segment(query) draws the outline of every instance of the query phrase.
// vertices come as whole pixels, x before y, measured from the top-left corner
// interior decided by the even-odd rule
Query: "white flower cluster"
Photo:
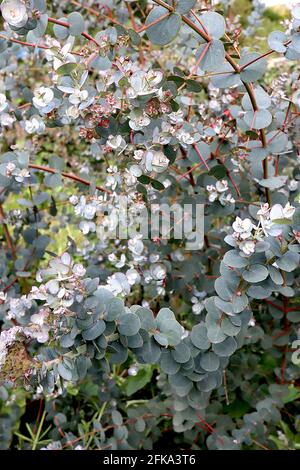
[[[151,151],[151,150],[146,152],[145,157],[145,169],[148,173],[153,171],[157,173],[161,173],[161,172],[165,171],[169,164],[169,161],[162,151]]]
[[[165,281],[167,274],[167,269],[165,265],[160,261],[160,255],[157,253],[152,253],[149,257],[149,262],[151,263],[149,269],[144,271],[144,279],[146,284],[153,283],[155,284],[158,295],[165,295]]]
[[[92,104],[93,100],[93,98],[92,98],[88,100],[89,96],[89,94],[87,90],[86,89],[82,89],[83,85],[82,80],[78,85],[66,87],[64,86],[57,86],[58,89],[69,95],[68,99],[72,106],[74,107],[70,109],[83,109],[88,106]],[[81,79],[85,81],[87,74],[84,74],[83,78]],[[75,108],[75,107],[79,107],[80,108]],[[79,115],[79,110],[78,113]]]
[[[24,126],[25,130],[28,134],[42,134],[45,130],[45,124],[43,120],[40,116],[36,115],[35,115],[30,118],[31,119],[25,120]]]
[[[12,319],[16,319],[18,320],[25,315],[26,311],[30,309],[32,306],[32,301],[26,297],[26,295],[21,296],[23,297],[17,298],[10,298],[9,301],[9,309],[6,318],[10,320]]]
[[[42,308],[36,313],[32,315],[30,319],[31,323],[29,327],[33,338],[34,338],[40,343],[46,343],[49,339],[49,335],[50,327],[48,323],[47,322],[49,315],[49,311],[46,309]]]
[[[142,201],[136,201],[136,192],[127,191],[127,194],[119,196],[115,194],[108,200],[107,195],[93,196],[82,196],[79,198],[73,194],[68,200],[74,207],[75,214],[84,218],[79,223],[79,228],[83,234],[96,233],[100,240],[114,239],[118,238],[119,230],[122,231],[122,227],[126,224],[125,229],[136,222],[135,221],[145,209],[145,203]],[[111,174],[111,179],[106,180],[113,188],[116,181],[120,184],[119,174]],[[127,174],[124,178],[130,178]]]
[[[139,163],[131,166],[129,170],[132,175],[136,177],[141,176],[141,174],[154,172],[157,173],[162,173],[168,168],[169,164],[169,160],[164,153],[160,150],[151,149],[147,150],[138,149],[133,151],[133,158]]]
[[[12,128],[15,121],[16,121],[16,117],[13,115],[6,112],[2,112],[0,115],[0,123],[2,127],[5,127]]]
[[[120,150],[120,153],[124,150],[126,146],[126,142],[125,141],[122,137],[121,135],[115,135],[117,136],[110,135],[107,140],[106,145],[107,146],[113,150]]]
[[[204,304],[205,303],[196,297],[194,295],[191,299],[192,304],[192,311],[195,315],[199,315],[204,309],[205,308]]]
[[[129,80],[130,87],[126,91],[127,98],[134,99],[140,96],[144,96],[158,92],[159,88],[157,87],[162,80],[163,76],[162,72],[158,71],[153,71],[145,72],[140,70],[133,73]]]
[[[27,336],[31,338],[35,339],[40,343],[44,343],[48,341],[49,337],[50,326],[46,323],[49,315],[49,311],[45,309],[42,309],[30,316],[30,321],[26,327],[22,327],[21,331]],[[24,295],[18,299],[9,299],[9,310],[6,316],[6,320],[15,320],[19,321],[21,317],[24,317],[26,310],[31,309],[33,296],[30,293],[28,297]]]
[[[38,110],[44,114],[50,113],[54,108],[55,107],[54,94],[53,90],[48,87],[43,86],[36,88],[34,92],[34,96],[32,100],[33,104]]]
[[[98,215],[103,214],[103,196],[99,196],[87,198],[87,197],[82,195],[79,199],[74,194],[69,198],[69,202],[74,206],[74,210],[75,214],[80,216],[86,219],[79,222],[79,227],[83,234],[87,234],[90,232],[96,232],[96,225],[93,219]]]
[[[124,267],[126,263],[130,266],[125,273],[118,272],[108,277],[107,282],[107,288],[115,295],[127,295],[131,292],[131,287],[135,285],[140,283],[141,277],[138,271],[134,268],[134,264],[142,262],[145,258],[143,253],[145,248],[143,242],[138,235],[128,240],[128,250],[132,257],[132,261],[127,262],[126,255],[122,253],[119,260],[114,253],[108,256],[109,261],[116,267],[120,269],[120,268]]]
[[[22,183],[26,178],[30,178],[30,172],[25,168],[22,169],[18,168],[16,164],[12,162],[10,162],[6,164],[6,176],[9,177],[14,176],[15,180],[18,182]]]
[[[8,351],[9,347],[16,341],[16,338],[17,334],[23,329],[20,327],[14,327],[7,330],[2,331],[0,335],[0,370],[5,361]]]
[[[192,312],[195,314],[193,315],[198,315],[205,309],[204,298],[206,297],[207,293],[204,291],[199,291],[194,287],[193,291],[193,295],[191,298],[192,308]]]
[[[83,87],[88,77],[88,71],[85,70],[78,81],[72,80],[57,85],[57,89],[64,93],[65,97],[67,97],[63,102],[63,104],[59,111],[60,119],[64,124],[68,124],[79,117],[86,108],[91,107],[88,109],[92,110],[92,106],[95,99],[94,93],[89,94],[89,91]],[[54,69],[62,66],[64,61],[71,64],[76,62],[75,56],[68,52],[72,46],[68,42],[59,53],[59,58],[54,57]],[[93,113],[91,113],[86,116],[85,124],[87,128],[94,128],[97,124],[97,120],[93,119]]]
[[[209,194],[208,198],[210,202],[213,202],[217,200],[224,206],[227,204],[233,204],[235,203],[235,199],[233,197],[231,193],[224,194],[229,190],[228,183],[226,180],[218,180],[215,185],[207,185],[206,188]]]
[[[129,116],[130,118],[129,124],[130,128],[136,131],[140,130],[146,127],[150,124],[151,120],[147,114],[142,110],[138,109],[134,109],[130,112]]]
[[[110,290],[115,296],[120,295],[124,296],[129,294],[131,290],[131,286],[140,281],[140,276],[138,272],[134,269],[128,269],[124,275],[124,273],[118,272],[107,278],[107,285],[103,286]]]
[[[136,376],[139,370],[139,364],[134,364],[130,366],[128,370],[128,375],[131,376]]]
[[[86,271],[82,265],[74,263],[71,257],[67,252],[62,255],[49,261],[49,268],[37,272],[37,281],[40,282],[45,279],[52,278],[45,283],[38,286],[33,286],[28,296],[23,295],[21,298],[8,298],[4,294],[1,299],[8,304],[8,312],[5,319],[12,320],[20,320],[33,305],[33,300],[40,300],[44,301],[44,306],[30,316],[30,320],[26,327],[15,327],[2,333],[0,343],[0,349],[4,358],[6,348],[16,340],[16,334],[21,332],[25,336],[36,340],[40,343],[46,343],[49,339],[49,334],[50,330],[62,316],[64,316],[74,301],[75,296],[80,302],[83,298],[80,292],[83,288],[81,280]],[[52,308],[55,315],[54,322],[50,318],[50,310],[48,306]]]
[[[57,319],[64,314],[74,301],[76,295],[76,299],[81,300],[82,296],[78,293],[82,287],[80,280],[84,275],[86,271],[81,264],[75,264],[68,253],[64,253],[61,257],[54,258],[49,263],[49,268],[38,271],[37,276],[38,282],[51,277],[46,283],[39,286],[33,286],[28,296],[23,295],[21,298],[9,298],[2,296],[4,301],[8,303],[8,312],[5,319],[12,320],[20,320],[33,305],[33,300],[41,300],[45,302],[44,307],[31,315],[30,320],[27,327],[22,329],[25,335],[35,339],[40,343],[46,343],[49,338],[50,324],[48,323],[50,311],[47,307],[48,305],[53,309]]]
[[[141,262],[144,258],[143,253],[145,249],[144,243],[143,242],[140,235],[139,237],[138,235],[128,240],[128,248],[132,255],[135,262]]]
[[[140,283],[141,277],[138,271],[133,268],[131,268],[126,271],[126,274],[118,272],[107,278],[107,285],[101,286],[106,288],[110,290],[114,295],[122,295],[124,296],[129,294],[133,285]],[[149,270],[145,270],[144,275],[144,279],[147,285],[151,282],[155,281],[158,294],[163,295],[165,291],[163,286],[166,275],[166,267],[161,263],[155,263],[150,266]]]
[[[257,213],[259,217],[259,221],[263,231],[265,235],[277,236],[282,233],[282,229],[275,225],[280,225],[281,222],[287,220],[291,220],[293,216],[295,211],[295,207],[291,206],[289,202],[283,207],[279,204],[275,204],[271,209],[267,203],[263,205]]]
[[[234,231],[232,237],[236,244],[246,257],[254,254],[256,244],[265,237],[271,236],[275,237],[282,234],[282,229],[281,224],[292,219],[295,211],[295,207],[291,206],[289,202],[284,207],[279,204],[275,204],[271,209],[267,203],[261,206],[257,214],[259,221],[258,225],[256,225],[248,218],[242,219],[238,216],[232,226]]]
[[[76,59],[74,55],[70,51],[72,47],[72,43],[68,42],[61,48],[60,42],[52,37],[48,37],[50,38],[46,38],[46,44],[52,49],[47,49],[45,52],[45,56],[48,62],[53,62],[53,67],[55,71],[60,67],[65,64],[70,63],[76,63]],[[53,48],[57,48],[57,51],[54,51]]]
[[[52,441],[44,447],[41,447],[40,450],[45,451],[55,451],[62,450],[62,445],[60,441]]]
[[[146,248],[141,238],[140,234],[128,240],[127,242],[129,254],[132,258],[127,260],[126,254],[122,253],[119,259],[115,254],[110,254],[108,257],[109,261],[117,268],[122,268],[127,264],[128,268],[125,273],[118,272],[107,278],[107,285],[100,287],[105,287],[115,294],[124,296],[130,293],[132,286],[140,284],[142,279],[147,284],[154,284],[156,288],[158,295],[164,295],[165,292],[164,285],[167,272],[166,266],[160,261],[160,255],[152,253],[147,257]],[[138,263],[139,266],[144,266],[142,275],[135,267]],[[148,269],[145,265],[149,262],[150,264]]]
[[[68,253],[63,253],[62,256],[51,259],[49,263],[49,268],[38,271],[36,277],[37,281],[40,282],[52,278],[44,284],[41,284],[39,287],[33,286],[28,298],[46,301],[45,306],[50,306],[53,308],[59,308],[57,307],[67,308],[71,306],[74,301],[76,295],[81,287],[81,279],[85,274],[86,271],[82,264],[76,264]]]
[[[234,231],[233,236],[238,246],[243,253],[247,256],[249,256],[254,253],[255,249],[255,238],[252,234],[252,231],[255,227],[249,218],[243,220],[240,218],[238,216],[232,226]]]
[[[2,127],[12,127],[12,125],[15,121],[17,119],[13,115],[8,113],[8,107],[9,105],[5,94],[4,93],[0,93],[0,123]]]
[[[1,12],[4,20],[12,26],[18,28],[23,27],[27,23],[28,19],[28,15],[26,6],[24,1],[18,0],[4,0],[1,5]]]

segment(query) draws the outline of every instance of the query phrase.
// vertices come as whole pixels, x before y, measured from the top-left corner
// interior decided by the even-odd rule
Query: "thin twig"
[[[76,181],[88,186],[91,186],[92,183],[87,180],[80,177],[71,173],[63,172],[61,172],[61,175],[65,178],[72,179],[70,180]],[[32,164],[28,164],[29,168],[54,174],[59,173],[56,169],[40,165]],[[112,194],[113,193],[109,190],[101,186],[96,185],[95,188],[103,192],[110,194]]]

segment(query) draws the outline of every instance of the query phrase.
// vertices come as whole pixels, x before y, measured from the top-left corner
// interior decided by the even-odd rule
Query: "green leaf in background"
[[[151,178],[149,176],[145,175],[142,175],[137,178],[140,183],[145,184],[149,184],[151,182]]]
[[[155,189],[160,191],[165,189],[164,185],[159,181],[157,180],[151,179],[151,186]]]
[[[188,79],[185,83],[186,83],[186,87],[187,91],[198,92],[199,92],[203,89],[203,85],[195,80]]]
[[[155,369],[155,367],[150,365],[142,365],[135,376],[129,376],[126,380],[125,388],[125,392],[127,396],[131,396],[132,395],[138,391],[143,388],[151,381],[153,373]]]
[[[77,64],[75,63],[68,63],[61,65],[56,71],[57,74],[62,75],[68,75],[74,70],[77,68]]]
[[[287,395],[283,397],[283,401],[285,404],[288,403],[298,400],[299,400],[300,396],[300,390],[295,387],[294,385],[290,385],[288,390],[288,394]]]
[[[216,165],[212,167],[209,172],[209,175],[213,176],[219,180],[223,179],[226,175],[226,169],[224,165]]]

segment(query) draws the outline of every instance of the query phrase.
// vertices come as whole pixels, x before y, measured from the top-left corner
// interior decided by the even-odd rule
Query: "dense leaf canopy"
[[[300,259],[299,80],[296,64],[300,57],[300,5],[296,5],[277,29],[264,38],[264,50],[245,41],[259,29],[264,9],[257,0],[246,19],[235,14],[231,0],[208,2],[203,0],[147,1],[120,0],[88,1],[3,0],[0,40],[0,123],[1,127],[0,186],[0,327],[0,448],[41,449],[150,449],[164,443],[165,436],[181,448],[204,449],[275,449],[300,448],[298,344],[300,320],[299,263]],[[198,217],[191,217],[182,236],[178,235],[182,220],[180,207],[202,207],[203,243],[191,241],[197,229]],[[175,223],[154,228],[142,225],[142,214],[172,212]],[[39,427],[34,428],[36,404]]]

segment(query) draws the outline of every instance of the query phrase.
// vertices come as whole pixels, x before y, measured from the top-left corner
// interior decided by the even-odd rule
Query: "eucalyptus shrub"
[[[256,1],[246,31],[239,30],[238,19],[230,15],[231,1],[178,0],[172,1],[84,1],[4,0],[1,5],[3,23],[0,38],[0,101],[1,145],[0,178],[1,259],[0,310],[1,316],[0,361],[2,414],[0,418],[2,449],[15,445],[20,448],[77,449],[149,449],[163,443],[166,435],[182,448],[215,449],[297,448],[300,412],[297,408],[299,369],[297,353],[300,317],[299,298],[300,221],[299,194],[299,96],[296,62],[300,57],[300,5],[295,6],[285,24],[287,31],[273,31],[266,40],[270,49],[262,53],[242,46],[244,34],[251,34],[264,8]],[[127,240],[111,237],[125,197],[131,223],[153,204],[192,203],[205,205],[205,243],[201,249],[189,251],[185,241],[159,234],[151,239],[136,234]],[[20,416],[27,412],[26,399],[39,403],[40,434],[25,434],[19,426]],[[280,56],[279,75],[271,64],[275,55]]]

